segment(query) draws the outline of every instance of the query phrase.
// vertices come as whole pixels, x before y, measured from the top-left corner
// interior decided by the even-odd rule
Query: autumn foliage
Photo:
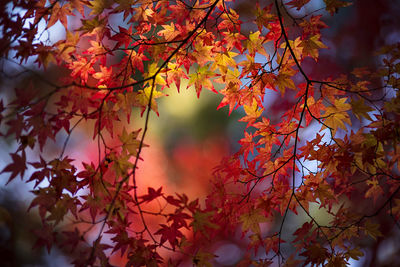
[[[18,177],[31,184],[34,197],[28,209],[39,213],[43,227],[32,230],[38,235],[34,248],[61,248],[76,266],[187,266],[213,266],[215,262],[215,244],[239,234],[242,253],[236,264],[240,266],[303,266],[346,266],[350,260],[359,260],[372,245],[400,227],[400,126],[400,44],[388,45],[376,52],[377,65],[358,66],[350,71],[325,67],[321,54],[330,47],[323,33],[328,26],[321,15],[313,12],[298,17],[291,11],[301,11],[310,0],[262,1],[243,7],[240,0],[202,0],[196,1],[176,0],[72,0],[15,0],[0,2],[0,51],[3,64],[17,64],[21,69],[12,73],[3,66],[2,76],[9,79],[29,72],[33,81],[7,89],[0,103],[1,134],[19,144],[1,170],[11,184]],[[184,191],[173,193],[164,185],[144,187],[147,176],[140,174],[144,151],[153,147],[147,138],[150,116],[159,116],[158,101],[169,96],[164,92],[168,86],[176,90],[194,90],[200,99],[205,89],[222,96],[218,108],[226,108],[231,113],[237,112],[246,126],[239,142],[241,148],[225,156],[212,172],[206,156],[191,151],[176,160],[195,167],[202,176],[180,164],[190,177],[208,177],[209,191],[199,199]],[[89,131],[95,148],[90,161],[77,157],[88,148],[79,147],[69,151],[70,141],[81,127]],[[324,0],[323,9],[332,16],[351,5],[348,1]],[[41,38],[61,23],[66,34],[54,42]],[[276,95],[279,108],[266,104],[271,94]],[[293,216],[304,216],[301,224],[287,225]],[[190,156],[199,158],[200,164],[191,163]],[[218,155],[227,150],[215,149],[210,153]],[[141,115],[143,124],[136,123]],[[35,69],[26,62],[34,62]]]

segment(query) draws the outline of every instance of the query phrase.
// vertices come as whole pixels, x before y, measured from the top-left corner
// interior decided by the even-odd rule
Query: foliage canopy
[[[36,81],[15,87],[13,96],[7,91],[0,103],[0,120],[3,135],[15,139],[19,145],[10,155],[12,161],[1,169],[10,182],[20,176],[24,181],[33,183],[33,199],[28,209],[37,207],[43,226],[34,230],[37,235],[36,247],[63,247],[71,256],[74,266],[156,266],[161,265],[176,266],[189,262],[199,266],[210,266],[214,263],[213,244],[240,231],[244,253],[238,266],[267,266],[274,263],[287,266],[311,265],[342,266],[363,256],[363,240],[382,239],[382,225],[391,230],[400,226],[400,142],[399,133],[400,111],[399,77],[400,69],[400,44],[386,46],[376,53],[380,67],[358,67],[347,73],[331,72],[320,59],[329,42],[321,31],[328,27],[322,16],[312,12],[301,17],[292,12],[303,10],[310,0],[260,1],[254,6],[241,7],[242,1],[220,0],[187,1],[183,0],[72,0],[1,1],[0,8],[2,75],[6,78],[14,78],[29,73]],[[200,97],[204,89],[223,95],[218,108],[227,107],[230,113],[239,108],[244,109],[239,120],[247,125],[240,141],[240,149],[221,163],[210,176],[211,191],[202,201],[191,199],[183,192],[168,194],[163,187],[141,188],[137,171],[141,164],[141,153],[146,147],[149,117],[159,113],[157,100],[168,97],[163,91],[167,86],[183,90],[183,82]],[[70,139],[82,124],[88,125],[97,144],[97,155],[92,162],[81,162],[66,152]],[[324,0],[324,8],[331,16],[352,3],[339,0]],[[56,25],[63,27],[66,35],[54,43],[42,37]],[[131,116],[134,109],[139,109],[145,121],[140,130],[122,126],[138,119]],[[305,221],[288,234],[288,216],[305,213]],[[285,101],[277,112],[265,104],[272,91]],[[53,79],[25,65],[32,60],[45,73],[57,67],[58,78]],[[312,212],[313,206],[323,210],[326,217],[323,221]],[[20,69],[11,74],[5,66],[16,63]],[[64,137],[56,156],[52,144]],[[293,249],[283,249],[289,242]]]

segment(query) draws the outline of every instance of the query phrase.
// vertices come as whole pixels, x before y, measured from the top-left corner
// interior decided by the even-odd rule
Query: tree
[[[262,1],[251,7],[246,2],[225,0],[183,1],[112,0],[37,1],[15,0],[1,2],[1,55],[3,59],[2,77],[14,79],[28,73],[33,81],[17,84],[10,98],[9,88],[0,104],[2,135],[19,143],[16,150],[10,154],[11,162],[2,168],[2,174],[8,174],[8,183],[19,177],[33,184],[33,199],[29,208],[37,208],[43,225],[33,231],[38,235],[35,247],[61,247],[69,251],[74,266],[107,266],[116,265],[137,266],[178,265],[190,261],[197,266],[210,266],[214,263],[213,244],[239,231],[244,249],[238,266],[267,266],[274,263],[287,266],[311,265],[346,266],[350,259],[359,260],[372,247],[395,234],[399,226],[400,207],[399,100],[400,47],[398,43],[384,46],[376,53],[379,64],[368,62],[351,70],[334,68],[326,62],[328,43],[323,34],[327,26],[319,10],[312,10],[308,0]],[[218,109],[227,106],[230,113],[239,108],[244,109],[239,120],[247,124],[237,152],[222,161],[213,174],[211,192],[201,200],[191,199],[183,192],[168,194],[163,187],[141,188],[137,171],[141,165],[141,155],[146,146],[149,118],[158,112],[157,99],[167,97],[162,91],[167,87],[181,89],[184,79],[199,98],[205,88],[223,96]],[[90,129],[97,146],[97,156],[90,162],[81,162],[68,153],[69,141],[83,124]],[[348,1],[324,0],[323,9],[332,16],[351,5]],[[56,24],[64,28],[66,36],[55,42],[44,38]],[[138,108],[145,121],[141,129],[130,129],[131,113]],[[303,222],[290,229],[288,223],[294,215],[303,216]],[[266,106],[266,98],[276,94],[278,105]],[[20,69],[10,73],[9,64],[17,64]],[[40,70],[27,66],[32,60]],[[56,80],[46,73],[55,73]]]

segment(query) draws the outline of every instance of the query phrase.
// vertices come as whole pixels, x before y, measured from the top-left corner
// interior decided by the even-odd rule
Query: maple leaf
[[[90,74],[94,74],[95,72],[94,68],[93,67],[94,62],[92,60],[88,61],[86,57],[82,57],[80,56],[76,59],[77,60],[72,62],[67,66],[72,70],[71,75],[71,77],[75,78],[79,77],[83,80],[82,81],[86,83]]]
[[[239,84],[233,82],[229,82],[225,89],[221,90],[219,93],[223,95],[224,95],[224,97],[221,101],[217,108],[218,109],[219,109],[227,105],[229,105],[229,115],[231,114],[233,110],[238,107],[236,105],[240,103],[241,99],[241,95],[240,88]]]
[[[195,48],[192,54],[193,57],[196,58],[196,63],[197,61],[200,66],[204,66],[203,65],[207,66],[207,70],[208,69],[208,65],[206,65],[205,64],[210,61],[213,61],[213,54],[214,54],[212,50],[213,48],[213,46],[207,45],[207,43],[203,40],[202,40],[195,43],[194,48]],[[200,69],[202,67],[198,68]]]
[[[12,159],[12,163],[11,163],[4,168],[0,173],[11,172],[10,176],[6,184],[7,184],[13,180],[17,175],[20,175],[21,179],[23,178],[26,168],[27,170],[26,161],[26,157],[25,150],[22,150],[21,155],[20,155],[16,153],[10,153],[10,155]]]
[[[127,117],[127,121],[129,124],[132,108],[133,107],[137,107],[141,106],[137,99],[137,93],[135,92],[127,92],[123,94],[122,93],[118,93],[116,97],[117,98],[117,102],[116,109],[125,113]]]
[[[365,197],[368,198],[373,198],[375,203],[378,197],[382,196],[383,192],[384,193],[382,188],[377,180],[369,180],[366,182],[370,187],[365,194]]]
[[[322,15],[317,15],[319,16],[312,16],[310,20],[303,20],[300,24],[301,27],[303,31],[303,33],[302,37],[305,38],[312,35],[321,35],[321,29],[329,27],[321,20]]]
[[[117,114],[116,115],[115,105],[111,102],[106,102],[102,107],[101,113],[101,117],[98,117],[96,120],[93,135],[93,139],[101,132],[103,128],[107,128],[105,129],[110,133],[111,137],[113,137],[114,131],[113,132],[114,127],[114,123],[119,120]]]
[[[257,101],[254,98],[253,101],[251,105],[243,105],[244,110],[246,114],[247,115],[239,120],[239,121],[243,121],[248,123],[246,127],[248,127],[254,124],[255,121],[260,117],[264,110],[263,108],[259,108]]]
[[[42,64],[46,70],[46,67],[51,63],[55,63],[56,61],[54,55],[54,51],[52,51],[52,47],[46,46],[44,46],[41,42],[38,46],[37,44],[36,52],[38,56],[38,57],[35,62],[36,63],[38,63],[39,68]]]
[[[99,259],[102,266],[110,266],[109,261],[108,263],[108,258],[105,254],[104,251],[113,247],[107,244],[100,243],[101,239],[101,237],[93,241],[93,249],[89,251],[91,252],[89,253],[93,252],[93,259],[94,261],[97,257]],[[87,255],[88,253],[89,252],[84,253]]]
[[[124,177],[128,175],[128,171],[132,169],[134,166],[132,162],[130,160],[132,156],[133,155],[128,154],[126,150],[125,150],[121,153],[117,155],[113,153],[110,155],[109,159],[112,163],[112,170],[114,170],[116,176],[119,177]],[[134,151],[134,155],[138,155],[136,151]]]
[[[309,2],[311,1],[309,0],[292,0],[292,1],[285,3],[290,6],[292,7],[290,8],[295,8],[295,6],[297,11],[299,10],[305,5]]]
[[[150,202],[155,199],[163,195],[162,191],[162,187],[161,187],[156,190],[154,188],[150,187],[148,187],[148,194],[144,195],[140,197],[144,202]]]
[[[122,143],[122,149],[126,151],[131,155],[135,156],[137,155],[137,151],[140,145],[140,140],[137,140],[137,137],[140,131],[141,130],[135,131],[134,131],[128,134],[125,128],[124,126],[121,136],[118,136],[119,139]]]
[[[189,82],[187,88],[188,88],[194,84],[196,92],[199,99],[200,95],[200,94],[203,87],[204,87],[216,93],[218,93],[215,89],[213,84],[210,78],[215,77],[216,75],[213,71],[209,70],[209,65],[204,65],[206,66],[199,67],[197,71],[196,72],[189,75]]]
[[[212,267],[211,261],[217,256],[209,252],[199,251],[194,256],[192,260],[196,267],[197,266],[204,267],[202,266],[208,267]]]
[[[252,209],[247,212],[242,214],[239,219],[239,220],[242,224],[243,233],[244,232],[246,232],[250,230],[254,233],[257,234],[261,234],[260,225],[260,223],[263,223],[268,221],[268,219],[262,214],[262,210],[260,209]]]
[[[50,28],[51,27],[59,20],[66,30],[68,28],[67,25],[67,16],[73,15],[72,10],[70,4],[68,3],[63,4],[63,6],[60,6],[59,2],[55,2],[51,10],[50,16],[47,23],[46,28]]]
[[[331,188],[328,184],[324,183],[322,183],[316,188],[315,192],[316,198],[317,196],[321,203],[321,207],[325,207],[328,203],[333,203],[329,201],[331,201],[335,200],[335,197],[333,192]]]
[[[173,22],[169,25],[162,25],[163,29],[164,30],[160,30],[158,33],[159,36],[164,36],[165,40],[167,41],[171,41],[175,39],[176,37],[180,35],[180,32],[175,29],[175,26]]]
[[[325,266],[329,267],[342,266],[347,266],[348,262],[345,259],[343,255],[335,255],[330,258],[328,264]]]
[[[291,47],[295,57],[298,59],[302,59],[303,57],[303,47],[301,46],[302,42],[302,41],[299,36],[294,40],[288,40],[288,42],[286,43],[282,43],[280,47],[282,48],[286,48],[288,44]],[[293,56],[288,53],[286,53],[284,58],[291,56]],[[277,58],[278,61],[282,60],[281,58]],[[287,67],[286,69],[288,69]]]
[[[157,63],[151,63],[148,67],[147,73],[145,75],[146,78],[153,78],[154,76],[155,85],[159,85],[163,86],[166,85],[166,82],[164,78],[163,77],[164,75],[160,73],[160,71]],[[151,86],[152,84],[152,79],[149,80],[144,83],[148,85]]]
[[[278,253],[279,245],[281,243],[285,243],[285,241],[280,238],[279,237],[276,233],[274,236],[265,238],[263,241],[265,246],[265,251],[268,252],[272,250],[276,253]]]
[[[370,236],[375,240],[379,237],[383,236],[382,235],[382,234],[379,230],[379,224],[372,223],[370,220],[366,220],[365,225],[364,224],[365,228],[364,231],[366,232],[364,233]]]
[[[346,130],[346,125],[345,127],[344,122],[348,124],[349,125],[351,125],[351,123],[348,113],[347,115],[347,110],[350,110],[351,106],[350,104],[346,103],[347,99],[348,98],[342,98],[338,99],[335,99],[335,102],[333,106],[331,106],[327,107],[324,116],[326,118],[324,122],[325,124],[326,125],[332,129],[332,135],[335,136],[335,134],[338,128],[340,128]],[[326,127],[324,126],[321,128],[323,129]]]
[[[37,239],[33,247],[34,249],[37,248],[41,248],[42,246],[46,246],[48,253],[50,253],[51,248],[56,241],[56,234],[53,230],[53,225],[52,225],[45,223],[40,228],[36,229],[33,230],[33,232],[37,237]]]
[[[112,68],[113,67],[107,68],[106,66],[102,66],[101,64],[100,69],[101,71],[93,74],[93,78],[97,79],[98,81],[97,86],[101,85],[108,84],[111,78],[113,73]]]
[[[178,91],[179,93],[181,84],[182,79],[189,79],[189,78],[186,74],[183,69],[178,66],[178,65],[173,63],[169,63],[168,66],[168,68],[166,72],[166,76],[167,86],[170,87],[173,82],[175,84]]]
[[[299,46],[303,48],[302,53],[303,51],[303,57],[310,55],[314,60],[317,60],[319,55],[319,49],[323,48],[327,48],[327,46],[322,43],[319,39],[320,39],[320,36],[316,35],[314,35],[306,39],[302,40]]]
[[[373,109],[369,106],[365,104],[364,99],[354,100],[353,98],[350,103],[354,114],[360,121],[362,118],[363,117],[371,121],[372,120],[369,114],[367,113],[373,111]]]
[[[246,159],[247,158],[249,153],[253,153],[254,149],[255,149],[256,145],[253,140],[253,135],[248,133],[249,132],[244,132],[244,136],[245,135],[240,141],[239,139],[239,144],[241,144],[244,149],[244,154]]]
[[[350,6],[353,3],[339,0],[324,0],[324,2],[326,6],[326,10],[332,15],[335,13],[337,13],[339,8]]]
[[[27,182],[34,181],[36,181],[34,188],[36,188],[46,177],[50,177],[50,169],[47,168],[47,163],[41,156],[40,158],[40,162],[28,163],[31,165],[35,168],[40,170],[33,173]]]
[[[211,67],[210,69],[213,70],[215,70],[217,66],[219,68],[221,73],[223,74],[227,73],[228,69],[228,66],[232,66],[232,67],[236,65],[236,61],[232,58],[236,56],[239,54],[232,52],[228,51],[223,53],[218,53],[214,58],[214,62]],[[236,68],[235,70],[236,76],[237,78],[240,74],[240,73]]]
[[[323,264],[328,256],[329,255],[328,250],[324,247],[317,243],[313,244],[313,245],[306,247],[304,252],[299,255],[306,257],[306,263],[317,264]]]
[[[294,72],[292,70],[288,73],[286,72],[282,72],[278,74],[275,78],[275,83],[282,95],[284,95],[286,90],[286,88],[293,89],[297,88],[296,87],[292,78],[293,76],[289,74]]]
[[[180,207],[181,206],[181,202],[180,200],[175,198],[172,196],[166,196],[168,197],[164,197],[164,198],[168,203],[177,207]]]
[[[80,0],[70,0],[69,2],[72,8],[77,10],[83,17],[84,14],[84,2]]]
[[[310,96],[310,97],[307,98],[307,107],[310,113],[306,113],[306,125],[309,125],[313,118],[313,117],[320,118],[321,116],[321,112],[325,111],[326,108],[324,104],[323,106],[322,100],[320,98],[316,103],[314,98]]]
[[[110,39],[116,41],[117,41],[117,44],[115,46],[116,48],[122,46],[120,45],[124,45],[126,49],[127,48],[128,48],[130,43],[133,41],[132,36],[132,25],[128,28],[130,29],[126,29],[120,26],[118,26],[119,32],[112,36],[111,37]],[[136,52],[132,50],[132,51],[136,53]]]
[[[242,23],[241,22],[239,19],[239,14],[237,14],[235,10],[231,10],[230,14],[223,13],[221,17],[223,20],[220,24],[219,22],[218,29],[220,30],[225,29],[232,32],[239,27],[235,23],[236,20],[238,23]]]
[[[240,77],[241,78],[245,77],[245,75],[250,74],[248,73],[254,74],[258,73],[259,68],[260,70],[261,65],[260,63],[256,63],[254,59],[254,57],[252,57],[246,54],[246,60],[243,61],[238,64],[239,66],[243,67]]]
[[[71,248],[70,252],[72,252],[76,249],[78,244],[82,241],[84,240],[79,231],[75,226],[74,231],[62,231],[62,233],[65,237],[64,242],[61,244],[64,246],[70,246]]]
[[[260,37],[260,31],[256,31],[258,32],[251,33],[249,34],[249,38],[247,42],[247,49],[249,50],[249,54],[253,56],[257,53],[263,55],[268,58],[269,56],[265,49],[263,45],[264,43],[264,38]]]
[[[104,205],[101,198],[97,196],[95,197],[93,197],[89,195],[90,196],[84,196],[82,197],[86,200],[85,201],[79,211],[83,211],[87,209],[89,209],[89,212],[92,219],[92,222],[95,222],[96,217],[98,213],[104,209]]]
[[[83,33],[94,34],[99,33],[103,30],[104,26],[105,28],[106,18],[101,18],[97,16],[95,18],[89,19],[81,19],[82,26],[78,29],[78,31],[82,31]]]
[[[167,221],[173,221],[172,225],[177,228],[185,227],[185,228],[189,229],[186,220],[189,220],[193,218],[188,214],[183,212],[180,212],[176,211],[176,213],[170,214],[169,213]]]
[[[242,41],[247,39],[246,38],[244,35],[236,32],[223,32],[221,33],[225,36],[224,41],[227,42],[227,46],[226,47],[228,51],[231,50],[233,49],[231,48],[236,48],[239,52],[243,52],[243,48]]]
[[[346,252],[346,259],[347,259],[351,258],[355,260],[358,260],[365,255],[364,254],[363,252],[359,250],[360,249],[356,247],[356,248],[351,249]]]
[[[208,237],[209,235],[206,230],[213,229],[218,229],[219,227],[220,226],[210,221],[210,218],[213,214],[213,212],[206,212],[196,211],[193,215],[193,222],[190,223],[190,226],[192,226],[194,231],[197,232],[201,232],[206,236]]]
[[[228,87],[231,86],[235,86],[231,84],[235,84],[240,87],[242,84],[242,83],[239,78],[240,74],[239,70],[236,68],[235,67],[233,71],[230,69],[224,69],[224,72],[221,74],[222,75],[213,81],[223,84],[228,84],[227,88]]]
[[[91,40],[90,43],[91,47],[86,50],[85,53],[90,54],[96,56],[96,55],[99,56],[105,53],[106,51],[103,45],[99,42]],[[104,63],[103,65],[105,65]]]
[[[32,89],[32,84],[28,86],[28,90],[24,90],[20,88],[16,87],[14,88],[14,92],[16,96],[15,100],[14,100],[8,105],[25,106],[26,106],[30,104],[30,103],[35,97],[37,93],[35,89],[33,87]],[[21,114],[17,114],[17,118],[19,115]]]
[[[396,194],[400,162],[398,138],[400,51],[398,44],[382,47],[372,72],[362,67],[349,74],[338,75],[340,62],[331,56],[318,61],[320,49],[327,48],[322,41],[336,45],[337,38],[321,30],[328,26],[307,7],[311,0],[266,1],[262,3],[225,1],[165,1],[124,0],[18,1],[0,1],[1,56],[8,59],[14,56],[20,63],[22,72],[7,67],[0,70],[3,79],[25,81],[31,69],[29,64],[31,57],[44,72],[37,72],[31,87],[23,85],[15,90],[15,99],[0,100],[0,123],[4,123],[6,136],[16,139],[17,147],[1,173],[9,175],[8,183],[20,175],[24,181],[35,181],[33,199],[29,208],[37,207],[43,227],[35,231],[39,238],[35,246],[53,247],[58,232],[62,233],[61,245],[75,250],[72,261],[77,266],[109,266],[118,250],[128,266],[178,266],[191,258],[196,266],[210,266],[221,263],[209,251],[225,247],[219,240],[237,231],[249,238],[234,241],[242,251],[247,243],[249,251],[238,266],[269,266],[278,261],[288,266],[310,265],[343,266],[351,259],[359,260],[363,254],[355,243],[370,236],[375,239],[388,232],[380,233],[378,221],[363,205],[380,200],[386,212],[378,215],[399,219],[400,202]],[[182,79],[188,79],[188,87],[194,87],[199,98],[202,88],[221,93],[223,97],[218,107],[229,106],[229,114],[240,106],[238,122],[247,122],[236,153],[222,161],[213,173],[206,201],[192,200],[192,189],[183,194],[167,195],[168,188],[146,184],[158,182],[136,170],[145,170],[148,163],[154,171],[166,164],[176,172],[174,164],[149,161],[139,148],[148,137],[137,130],[127,130],[126,122],[138,107],[143,112],[148,108],[158,113],[157,102],[165,86],[176,86],[179,92]],[[289,241],[297,250],[287,259],[286,246],[281,246],[283,231],[265,237],[260,224],[273,221],[280,230],[290,228],[285,216],[302,209],[309,215],[308,222],[293,227],[294,238]],[[72,137],[85,135],[89,127],[98,142],[87,142],[88,156],[98,158],[98,163],[87,164],[63,154],[80,154],[81,146],[71,146]],[[43,34],[57,23],[67,30],[58,42],[42,41]],[[311,204],[327,212],[333,222],[317,226]],[[324,0],[326,10],[332,14],[351,2],[341,0]],[[43,159],[56,152],[49,142],[65,138],[60,148],[61,156],[48,160]],[[188,253],[184,258],[170,254],[172,260],[167,261],[161,247]],[[57,71],[57,77],[40,77],[54,73],[45,69],[51,64],[68,68],[70,72]],[[257,259],[252,255],[261,246],[276,259]],[[309,12],[292,21],[285,7]],[[94,224],[100,226],[93,243],[85,240]],[[61,223],[67,218],[78,228],[68,229]],[[35,169],[29,177],[24,177],[27,162]],[[360,38],[354,40],[360,50],[369,45]],[[218,154],[212,150],[202,161],[210,161]],[[145,130],[152,127],[147,116],[143,121]],[[107,234],[112,242],[108,245],[100,242]],[[375,97],[382,90],[388,93],[385,99]],[[189,157],[191,164],[197,160],[195,153]],[[144,161],[135,167],[134,159]],[[71,25],[73,15],[80,16]],[[331,134],[320,133],[326,127]],[[270,89],[281,93],[271,95]],[[84,166],[77,172],[79,162]],[[344,130],[336,136],[337,129]],[[87,216],[91,222],[86,225]]]
[[[300,266],[302,262],[301,260],[297,259],[295,259],[293,254],[288,258],[287,259],[284,264],[283,266],[286,267],[293,267]]]
[[[355,68],[352,72],[352,73],[355,77],[360,78],[360,79],[365,77],[371,74],[371,71],[366,67],[361,67],[359,68]]]
[[[156,100],[158,98],[164,96],[164,94],[158,91],[154,88],[153,90],[150,86],[144,88],[144,89],[139,91],[135,98],[135,102],[136,101],[140,104],[142,108],[142,112],[141,115],[143,115],[143,113],[147,107],[149,103],[150,97],[151,95],[151,101],[150,106],[152,110],[158,114],[158,106]]]
[[[268,5],[262,9],[260,7],[259,2],[256,2],[255,14],[256,18],[255,21],[259,31],[262,31],[263,26],[268,27],[269,23],[275,19],[275,15],[273,14],[271,14],[272,6],[273,5]]]
[[[391,212],[394,216],[396,218],[400,218],[400,199],[394,199],[394,203],[392,209],[389,211],[387,212]]]
[[[103,13],[104,10],[110,7],[113,3],[113,1],[109,0],[94,0],[89,2],[90,5],[92,10],[90,14],[91,15],[98,15],[102,13]]]
[[[66,62],[71,62],[72,60],[71,54],[76,51],[76,48],[79,41],[80,36],[76,31],[75,35],[72,31],[66,30],[66,36],[65,40],[61,40],[57,42],[54,46],[58,49],[57,54],[58,52],[58,56],[57,59],[60,59],[65,61]]]
[[[36,196],[32,201],[28,209],[28,211],[32,208],[36,206],[39,206],[39,214],[42,220],[44,220],[47,212],[52,209],[53,206],[57,203],[57,199],[55,190],[56,189],[47,187],[48,188],[40,188],[37,190],[32,191]]]
[[[135,21],[148,21],[154,16],[155,12],[150,8],[141,5],[140,7],[134,8],[133,17],[131,18]]]
[[[311,222],[305,222],[302,226],[295,231],[294,234],[295,235],[297,236],[294,240],[293,242],[301,242],[307,239],[304,238],[308,238],[310,234],[311,229],[312,231],[313,223]]]
[[[149,60],[146,56],[145,54],[141,53],[137,53],[136,51],[132,50],[129,54],[130,63],[131,63],[133,68],[137,68],[141,73],[144,73],[144,66],[143,62]],[[153,66],[152,67],[153,69]]]
[[[54,221],[54,225],[56,225],[61,221],[63,220],[68,211],[68,205],[64,205],[67,204],[62,202],[64,201],[57,201],[56,205],[54,206],[50,212],[49,216],[46,219],[49,221]],[[72,203],[72,204],[74,207],[76,206]]]
[[[173,250],[175,250],[175,247],[178,243],[178,238],[184,237],[181,231],[174,227],[170,227],[166,225],[162,224],[160,224],[161,228],[156,233],[155,231],[155,235],[161,235],[160,245],[167,241],[169,242],[172,247]]]

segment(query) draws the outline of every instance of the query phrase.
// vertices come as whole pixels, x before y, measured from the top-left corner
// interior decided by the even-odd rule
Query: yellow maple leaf
[[[196,42],[194,46],[195,49],[194,50],[192,54],[192,56],[194,56],[199,65],[203,65],[205,64],[209,61],[213,61],[213,55],[214,53],[212,52],[213,46],[206,45],[204,42],[205,41],[199,40],[201,41]]]
[[[400,199],[394,199],[394,204],[391,210],[391,212],[396,219],[400,218]]]
[[[360,121],[362,116],[363,117],[369,120],[372,120],[369,114],[367,113],[373,111],[373,110],[370,106],[366,105],[363,99],[357,100],[355,100],[353,99],[350,104],[351,104],[353,113]]]
[[[90,41],[91,47],[87,49],[87,51],[89,54],[96,55],[100,55],[105,53],[106,52],[107,52],[103,45],[99,42],[97,42],[92,40]]]
[[[332,15],[335,13],[337,13],[339,8],[350,6],[352,4],[351,2],[347,2],[339,0],[324,0],[326,6],[326,10]]]
[[[355,260],[359,260],[360,258],[360,257],[364,256],[364,253],[361,251],[360,251],[358,247],[357,247],[353,249],[349,249],[347,253],[345,253],[349,256],[346,256],[347,261],[349,258],[349,257]]]
[[[260,31],[255,31],[257,32],[251,33],[249,35],[249,39],[247,42],[247,49],[249,50],[249,54],[252,55],[253,55],[256,53],[258,53],[267,57],[268,58],[269,56],[265,49],[263,45],[265,39],[262,37],[260,37]]]
[[[91,15],[97,15],[101,14],[104,10],[105,9],[109,8],[113,3],[113,1],[109,0],[92,0],[94,1],[90,1],[90,4],[92,11],[90,14]]]
[[[382,235],[379,229],[379,224],[372,223],[370,220],[367,220],[365,224],[365,230],[364,228],[365,234],[366,234],[370,236],[374,239],[375,239],[376,241],[377,237],[382,236]]]
[[[166,85],[166,82],[164,78],[161,76],[164,76],[160,73],[159,68],[157,65],[157,63],[151,63],[148,68],[147,75],[145,75],[147,78],[154,77],[155,81],[155,85],[159,85],[163,86]],[[152,83],[152,79],[150,80],[148,80],[144,83],[151,86],[153,82]],[[157,72],[157,76],[156,74]]]
[[[293,89],[295,89],[296,88],[294,83],[292,79],[292,76],[285,73],[281,73],[277,75],[275,79],[275,84],[278,88],[283,96],[284,92],[285,93],[286,88]]]
[[[253,209],[245,213],[240,216],[240,222],[242,222],[242,228],[243,232],[250,230],[254,233],[256,234],[260,234],[261,232],[259,224],[265,222],[267,222],[267,218],[263,215],[262,214],[262,210],[260,209]]]
[[[158,106],[156,100],[158,98],[165,95],[154,88],[152,89],[153,88],[149,86],[144,88],[144,89],[139,91],[135,98],[137,102],[141,105],[142,109],[142,114],[147,107],[149,103],[150,95],[151,97],[151,102],[150,106],[152,110],[156,112],[158,115]]]
[[[149,19],[153,17],[154,13],[154,12],[150,7],[150,6],[141,5],[140,7],[134,8],[134,10],[132,18],[135,21],[149,21]]]
[[[302,41],[301,41],[300,37],[298,37],[294,40],[288,40],[288,43],[292,49],[292,50],[294,54],[297,59],[301,59],[303,52],[303,48],[301,45]],[[287,42],[286,44],[285,42],[281,44],[281,48],[285,48],[287,46]],[[290,54],[288,51],[285,55],[285,56],[286,61]],[[279,58],[278,60],[280,60]]]
[[[211,70],[215,70],[218,67],[223,75],[224,74],[227,72],[229,66],[230,66],[234,67],[236,64],[235,60],[232,58],[239,54],[238,53],[227,51],[223,53],[217,53],[217,55],[215,56],[213,65],[211,66]],[[238,76],[241,74],[239,73],[240,74],[236,76]]]
[[[158,34],[160,36],[164,36],[164,37],[166,41],[171,41],[181,33],[175,29],[175,26],[173,22],[172,21],[170,25],[163,25],[162,24],[163,30],[159,31]]]
[[[346,130],[346,127],[344,123],[351,125],[351,121],[347,111],[351,109],[351,105],[347,103],[346,102],[347,98],[341,98],[339,99],[335,99],[334,105],[327,107],[324,115],[325,119],[324,124],[325,124],[322,128],[322,129],[326,129],[325,125],[332,129],[332,135],[335,136],[337,129],[342,128],[340,129]]]
[[[194,85],[198,97],[199,97],[202,89],[204,87],[216,93],[218,93],[215,89],[213,84],[211,80],[210,80],[215,74],[214,72],[209,70],[209,65],[204,65],[206,66],[199,67],[197,71],[196,72],[189,75],[190,79],[189,80],[188,87]]]
[[[140,144],[140,142],[137,138],[139,131],[134,131],[128,134],[124,126],[122,133],[118,137],[122,144],[122,148],[123,150],[128,152],[130,156],[136,156],[137,154],[137,149],[139,148]]]
[[[318,35],[314,35],[310,37],[310,38],[302,40],[299,46],[303,48],[302,53],[303,51],[303,57],[307,56],[311,56],[314,60],[317,60],[319,55],[319,49],[326,48],[328,47],[320,41],[320,36]]]

